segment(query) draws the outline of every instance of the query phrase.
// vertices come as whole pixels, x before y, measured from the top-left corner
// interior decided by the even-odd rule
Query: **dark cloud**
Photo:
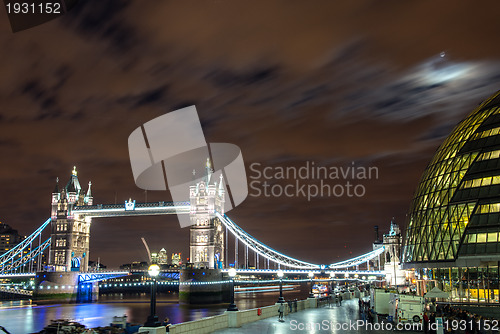
[[[50,194],[57,176],[65,181],[75,164],[82,184],[92,180],[94,197],[97,203],[120,203],[131,197],[141,201],[170,200],[167,192],[146,192],[134,187],[127,149],[128,135],[142,124],[169,111],[196,104],[208,142],[231,142],[241,147],[247,167],[256,162],[269,166],[301,165],[306,161],[342,166],[352,163],[379,167],[379,179],[364,182],[367,192],[363,198],[318,198],[313,200],[251,197],[229,214],[238,224],[275,249],[311,262],[325,263],[370,250],[374,224],[387,229],[392,216],[402,225],[421,173],[446,134],[479,103],[500,88],[500,47],[496,42],[499,30],[495,1],[481,7],[471,3],[443,2],[377,2],[369,0],[344,3],[281,1],[260,1],[158,2],[89,0],[80,3],[64,17],[13,35],[6,21],[0,21],[0,144],[1,220],[28,234],[49,216]],[[139,238],[144,235],[152,247],[188,253],[188,231],[179,229],[172,217],[150,217],[142,219],[96,219],[92,226],[91,256],[111,265],[146,257]],[[0,17],[6,17],[2,7]]]

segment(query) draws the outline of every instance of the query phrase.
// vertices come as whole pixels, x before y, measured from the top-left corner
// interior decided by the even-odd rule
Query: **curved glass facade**
[[[481,255],[500,255],[500,244],[499,240],[500,228],[500,92],[498,92],[474,110],[466,119],[459,123],[450,135],[439,148],[423,175],[410,208],[404,250],[404,263],[439,262],[454,261],[463,256],[467,257]]]

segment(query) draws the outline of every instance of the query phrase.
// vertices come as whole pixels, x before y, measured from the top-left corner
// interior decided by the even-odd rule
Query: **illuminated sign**
[[[129,199],[129,201],[125,201],[125,211],[134,211],[135,209],[135,205],[136,201],[134,200]]]

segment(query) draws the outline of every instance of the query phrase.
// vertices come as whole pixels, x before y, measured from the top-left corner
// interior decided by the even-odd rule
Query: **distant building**
[[[379,255],[378,257],[368,261],[368,265],[372,268],[376,269],[381,270],[381,268],[384,264],[384,257]],[[380,238],[379,233],[379,226],[377,225],[378,226],[374,226],[375,234],[375,240],[373,243],[373,250],[380,249],[378,248],[383,247],[383,240]]]
[[[168,255],[166,250],[164,249],[166,248],[162,248],[159,252],[158,254],[158,258],[157,263],[161,265],[164,264],[168,264]]]
[[[398,286],[406,284],[406,277],[405,272],[402,268],[401,261],[401,250],[402,238],[399,226],[393,221],[391,221],[391,225],[389,233],[383,236],[384,256],[384,270],[386,274],[386,284],[392,286]]]
[[[158,264],[158,253],[151,253],[151,263],[156,264]]]
[[[102,263],[89,260],[89,261],[88,265],[89,269],[96,270],[100,270],[105,269],[108,267],[102,264]]]
[[[1,255],[7,252],[25,239],[25,237],[20,235],[17,230],[13,229],[8,225],[4,223],[0,222],[0,255]]]
[[[8,225],[4,223],[0,222],[0,255],[4,254],[13,248],[25,239],[25,237],[20,235],[17,230],[13,229]],[[23,252],[26,254],[31,250],[28,246]]]
[[[144,261],[138,262],[140,261],[134,261],[134,262],[126,264],[121,265],[119,268],[123,270],[147,270],[149,266],[148,262]]]
[[[174,266],[178,266],[182,265],[182,260],[181,253],[172,253],[172,255],[171,260],[172,258],[171,264]]]

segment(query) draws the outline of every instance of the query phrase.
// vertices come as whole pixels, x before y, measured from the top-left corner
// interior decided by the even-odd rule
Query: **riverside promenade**
[[[238,328],[228,328],[215,331],[212,333],[221,334],[228,334],[245,333],[252,334],[257,333],[264,334],[273,333],[277,334],[294,333],[374,333],[382,334],[391,333],[406,333],[410,334],[417,333],[423,333],[423,331],[413,330],[410,328],[405,328],[398,330],[386,327],[391,325],[386,323],[380,323],[376,325],[362,325],[358,310],[358,301],[355,299],[343,301],[342,306],[330,305],[321,306],[317,308],[310,308],[300,311],[287,314],[283,322],[278,322],[278,314],[272,317],[245,324]]]
[[[362,321],[358,309],[358,298],[348,299],[347,294],[341,306],[324,302],[320,302],[314,298],[298,301],[296,311],[290,312],[288,305],[285,303],[286,309],[284,321],[278,321],[278,304],[261,308],[239,311],[227,311],[223,314],[194,321],[170,326],[170,333],[177,334],[183,334],[194,333],[198,334],[211,333],[222,334],[245,333],[253,334],[258,333],[262,334],[273,333],[279,334],[284,333],[375,333],[379,334],[398,333],[407,334],[422,333],[422,329],[408,323],[406,328],[396,328],[392,324],[384,322],[373,324]]]

